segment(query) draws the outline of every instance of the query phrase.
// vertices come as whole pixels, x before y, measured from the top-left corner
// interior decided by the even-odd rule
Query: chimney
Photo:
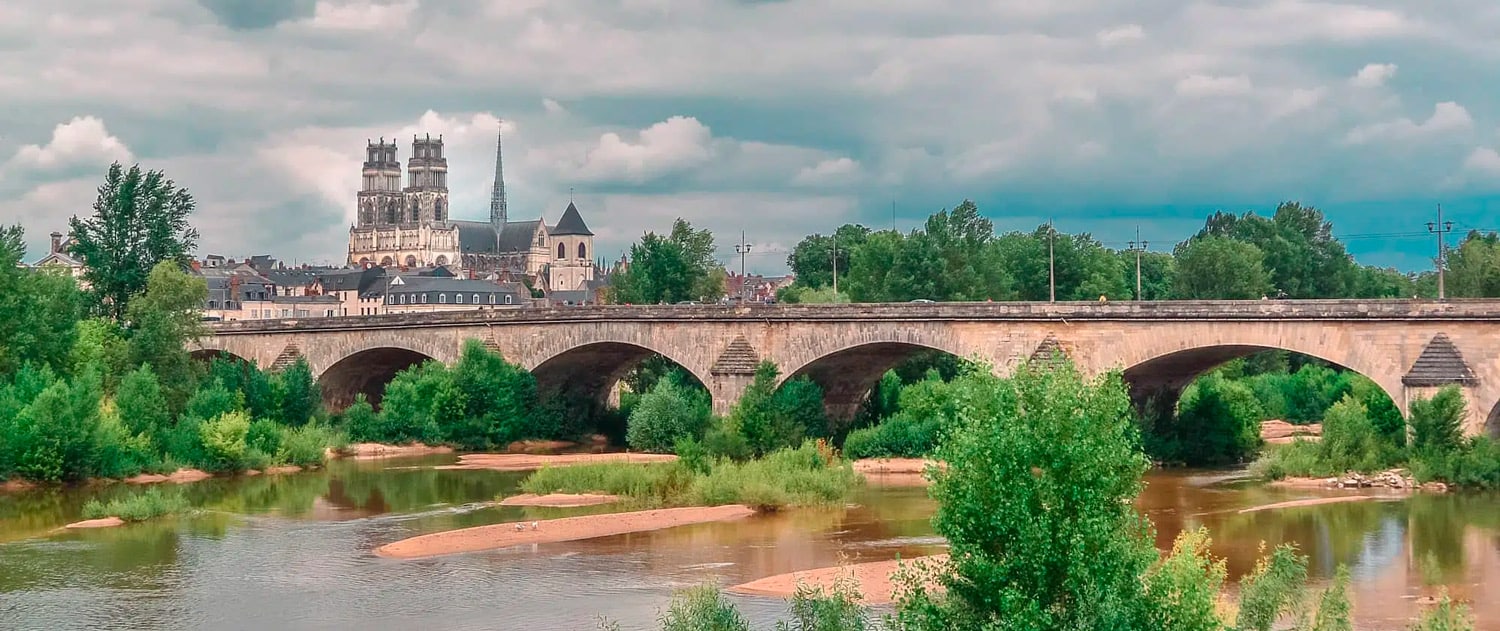
[[[50,234],[51,240],[51,253],[53,254],[60,253],[63,234],[59,232],[53,232]]]

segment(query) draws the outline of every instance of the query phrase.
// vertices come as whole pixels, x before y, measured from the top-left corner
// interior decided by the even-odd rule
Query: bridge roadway
[[[1138,401],[1172,401],[1193,378],[1226,361],[1266,349],[1282,349],[1317,357],[1364,374],[1381,386],[1404,412],[1414,398],[1430,395],[1446,384],[1462,385],[1471,411],[1466,428],[1472,434],[1500,427],[1500,300],[1450,301],[1340,300],[1332,301],[1206,301],[1071,303],[935,303],[717,306],[612,306],[458,311],[354,317],[238,321],[213,324],[194,354],[226,353],[265,367],[278,367],[303,356],[320,380],[329,406],[344,406],[361,392],[378,402],[381,389],[399,370],[428,359],[455,362],[465,339],[476,339],[534,373],[544,393],[603,397],[634,364],[656,353],[694,374],[711,392],[716,410],[725,411],[740,397],[760,360],[774,361],[784,379],[804,375],[823,386],[831,414],[852,415],[883,372],[918,352],[933,349],[984,362],[1003,375],[1031,357],[1061,351],[1089,375],[1120,368]]]

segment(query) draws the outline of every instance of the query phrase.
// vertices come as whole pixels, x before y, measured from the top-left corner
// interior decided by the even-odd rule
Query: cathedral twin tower
[[[448,167],[442,137],[414,137],[404,185],[395,141],[367,142],[361,189],[357,195],[357,223],[350,228],[348,263],[355,265],[410,268],[446,266],[461,275],[519,281],[524,278],[551,291],[584,291],[596,280],[592,236],[575,205],[570,203],[556,225],[549,226],[543,221],[509,221],[504,185],[501,141],[498,137],[489,222],[454,220],[449,217]]]

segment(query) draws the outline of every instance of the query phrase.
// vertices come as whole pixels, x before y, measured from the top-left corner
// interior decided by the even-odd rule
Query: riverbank
[[[904,566],[909,571],[926,573],[928,578],[925,583],[929,588],[937,586],[936,576],[947,562],[947,554],[855,564],[805,570],[771,576],[731,587],[728,591],[735,594],[784,598],[792,597],[800,585],[822,588],[828,594],[839,581],[848,581],[860,595],[859,601],[866,605],[882,605],[892,603],[901,584],[898,576]]]
[[[524,493],[519,495],[508,497],[499,502],[499,506],[525,506],[536,507],[569,508],[591,506],[618,502],[622,499],[618,495],[598,494],[577,494],[557,493],[542,495]]]
[[[528,522],[513,522],[428,534],[397,541],[376,548],[375,554],[385,558],[412,559],[500,549],[520,545],[563,542],[658,530],[685,525],[741,519],[755,514],[754,510],[742,505],[664,509],[565,518]]]
[[[852,461],[852,469],[862,476],[868,484],[875,486],[904,487],[925,487],[931,483],[925,476],[926,466],[931,465],[941,466],[940,462],[919,458],[870,458]]]
[[[344,457],[356,460],[373,460],[390,458],[420,456],[454,453],[453,448],[445,446],[431,446],[421,443],[414,443],[403,445],[394,445],[375,443],[353,443],[340,450],[329,449],[327,454],[330,459]]]
[[[516,453],[499,454],[491,453],[465,454],[459,456],[457,464],[436,466],[440,470],[488,470],[506,472],[531,471],[543,468],[605,463],[620,463],[639,464],[673,462],[677,460],[677,456],[668,454],[648,454],[624,452],[625,453],[590,453],[547,455]]]

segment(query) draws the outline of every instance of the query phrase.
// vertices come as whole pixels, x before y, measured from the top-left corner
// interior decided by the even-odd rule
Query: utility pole
[[[1428,222],[1426,226],[1429,232],[1436,235],[1438,243],[1438,253],[1436,262],[1438,277],[1438,300],[1446,300],[1445,279],[1446,256],[1445,235],[1452,231],[1453,221],[1443,222],[1441,204],[1437,205],[1437,222]]]
[[[1049,275],[1049,302],[1056,302],[1055,267],[1055,231],[1052,220],[1049,218],[1048,229]]]
[[[838,301],[837,265],[837,249],[836,230],[831,238],[832,242],[832,250],[831,254],[832,262],[832,286],[834,295],[833,299],[836,304]]]
[[[742,230],[742,235],[741,242],[735,245],[735,250],[741,257],[741,285],[740,296],[742,306],[746,301],[746,289],[747,285],[746,270],[746,258],[753,245],[745,241],[745,233]]]
[[[1142,290],[1142,274],[1141,270],[1142,264],[1142,254],[1148,246],[1148,242],[1141,239],[1140,236],[1139,225],[1136,228],[1136,239],[1129,242],[1129,249],[1135,253],[1136,257],[1136,300],[1139,301],[1143,299]]]
[[[896,204],[895,200],[892,200],[891,221],[891,229],[893,233],[896,232]]]

